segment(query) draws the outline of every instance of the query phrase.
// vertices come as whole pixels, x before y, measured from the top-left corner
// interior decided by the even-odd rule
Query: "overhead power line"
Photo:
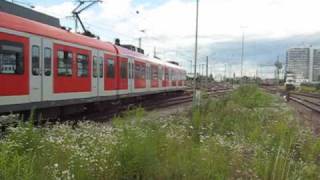
[[[96,36],[86,29],[80,17],[80,15],[81,13],[89,8],[95,4],[99,2],[102,2],[102,0],[78,0],[78,5],[76,7],[72,12],[73,16],[75,20],[75,32],[78,32],[78,22],[79,22],[84,32],[83,33],[84,35],[92,37],[96,37]]]

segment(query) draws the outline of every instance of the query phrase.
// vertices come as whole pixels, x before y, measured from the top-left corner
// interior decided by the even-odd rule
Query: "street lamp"
[[[197,67],[197,59],[198,53],[197,55],[198,51],[198,30],[199,8],[199,0],[197,0],[196,3],[196,22],[195,39],[195,44],[194,59],[195,63],[194,74],[194,85],[193,89],[194,97],[196,96],[196,91],[197,83],[196,78],[197,80],[197,69],[196,71]]]
[[[141,50],[142,46],[142,39],[141,35],[138,39],[139,43],[139,46],[138,46]],[[145,34],[147,32],[145,31],[147,30],[143,29],[138,32],[140,32]]]
[[[248,27],[242,26],[241,25],[242,33],[242,44],[241,59],[241,80],[243,76],[243,68],[244,54],[244,48],[245,34],[244,29]]]

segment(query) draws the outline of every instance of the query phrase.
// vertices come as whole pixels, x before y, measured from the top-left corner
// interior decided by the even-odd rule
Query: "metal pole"
[[[196,71],[197,66],[198,46],[198,25],[199,11],[198,13],[199,9],[199,0],[197,0],[196,3],[196,27],[195,42],[194,60],[195,61],[194,76],[194,87],[193,89],[194,97],[196,96],[197,80],[196,82],[197,76],[197,69]]]
[[[199,81],[200,85],[198,85],[201,89],[202,85],[202,64],[199,64],[199,69],[198,71],[200,82]]]
[[[227,76],[227,64],[225,64],[225,69],[224,76],[224,80],[226,80]]]
[[[242,47],[241,62],[241,79],[243,76],[243,67],[244,53],[244,30],[242,33]]]
[[[204,76],[204,68],[205,64],[202,64],[202,76]]]
[[[78,21],[75,17],[75,33],[79,32],[78,31]]]
[[[208,88],[208,60],[209,60],[207,55],[206,62],[206,85]]]
[[[204,87],[205,79],[205,64],[203,64],[202,67],[202,73],[203,71],[202,80],[202,87]]]
[[[141,49],[142,40],[141,36],[138,40],[139,40],[139,48]]]

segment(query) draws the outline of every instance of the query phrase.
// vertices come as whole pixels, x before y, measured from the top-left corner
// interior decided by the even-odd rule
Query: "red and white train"
[[[148,57],[144,55],[113,44],[70,32],[66,30],[10,14],[0,12],[0,113],[26,111],[34,108],[38,109],[60,107],[112,100],[127,97],[139,96],[164,92],[181,90],[185,88],[186,72],[184,69],[174,64]]]

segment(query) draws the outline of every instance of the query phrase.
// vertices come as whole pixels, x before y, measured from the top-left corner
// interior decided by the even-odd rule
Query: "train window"
[[[72,76],[72,62],[73,56],[72,52],[65,51],[59,50],[58,53],[58,75],[61,76]]]
[[[24,44],[20,43],[5,41],[0,41],[0,74],[23,74],[24,72],[24,67],[23,60],[24,58],[23,45]]]
[[[169,80],[169,73],[168,69],[165,69],[165,80]]]
[[[134,64],[134,73],[135,79],[140,79],[140,64]]]
[[[127,76],[128,72],[127,74],[128,68],[128,63],[126,62],[121,62],[121,78],[123,79],[127,79]]]
[[[99,58],[99,74],[100,78],[103,78],[103,58],[101,58],[103,57]]]
[[[137,63],[133,66],[135,66],[134,69],[135,67],[135,72],[134,74],[136,79],[145,79],[146,77],[146,66],[143,64],[139,64]]]
[[[174,80],[174,72],[171,68],[170,73],[170,80]]]
[[[131,63],[129,61],[128,66],[128,78],[131,79],[132,78],[131,75]]]
[[[32,48],[32,75],[37,76],[40,74],[40,50],[39,46],[35,45],[33,45]]]
[[[131,67],[132,65],[132,79],[135,79],[136,75],[135,69],[136,67],[135,63],[132,63]]]
[[[163,75],[161,74],[163,74],[163,70],[161,66],[157,67],[159,68],[158,73],[159,71],[158,78],[160,80],[162,80]]]
[[[150,79],[150,67],[147,66],[146,69],[146,78],[147,80]]]
[[[51,74],[51,55],[52,57],[51,52],[51,48],[45,48],[44,51],[44,73],[46,76],[50,76]]]
[[[77,76],[80,77],[88,77],[89,72],[88,67],[88,56],[86,55],[81,54],[77,54]]]
[[[106,74],[108,78],[114,78],[115,77],[115,73],[114,69],[115,65],[114,64],[114,60],[110,59],[106,62],[108,62],[107,74]]]
[[[140,71],[141,77],[141,79],[145,79],[146,77],[146,66],[145,65],[141,65]]]
[[[96,78],[98,75],[97,62],[98,60],[96,56],[94,56],[93,61],[93,74],[92,72],[93,76],[94,77]]]
[[[151,67],[152,73],[151,72],[152,76],[152,80],[158,80],[158,76],[159,72],[158,71],[158,67],[157,66],[153,66]]]

